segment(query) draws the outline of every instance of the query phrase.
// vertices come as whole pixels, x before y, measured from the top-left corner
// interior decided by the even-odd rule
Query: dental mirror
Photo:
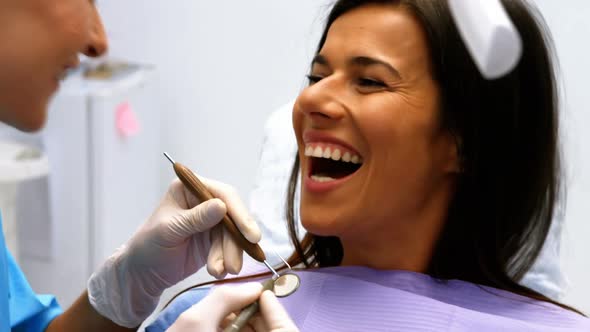
[[[287,273],[282,275],[275,280],[274,287],[274,292],[277,297],[284,297],[288,296],[292,294],[299,288],[300,284],[300,278],[296,275],[291,273]]]

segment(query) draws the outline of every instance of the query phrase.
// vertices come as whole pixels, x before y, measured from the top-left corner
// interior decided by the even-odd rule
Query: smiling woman
[[[339,1],[332,11],[311,70],[309,87],[301,93],[294,106],[293,120],[300,152],[291,179],[290,201],[292,210],[295,181],[300,167],[303,179],[300,213],[302,223],[310,233],[302,246],[296,241],[299,256],[310,266],[361,265],[379,269],[399,269],[425,273],[442,279],[459,279],[503,289],[546,301],[544,297],[516,283],[533,263],[546,237],[560,188],[559,145],[557,141],[557,101],[550,40],[533,8],[520,1],[505,1],[504,5],[519,30],[526,47],[519,66],[505,78],[487,82],[478,73],[450,19],[448,9],[442,1]],[[325,189],[320,196],[313,190],[315,157],[304,152],[311,142],[306,138],[311,133],[339,141],[357,150],[364,163],[357,171],[338,181],[321,181]]]
[[[333,6],[310,69],[309,84],[295,101],[292,116],[298,150],[289,185],[288,226],[296,251],[289,261],[302,267],[300,291],[281,301],[299,328],[310,331],[409,330],[448,331],[574,331],[590,329],[590,322],[580,313],[519,284],[521,277],[530,269],[546,239],[560,195],[561,185],[558,133],[558,107],[551,40],[539,14],[524,0],[506,0],[502,2],[521,36],[524,48],[520,64],[506,76],[489,82],[482,77],[463,44],[444,0],[339,0]],[[165,314],[174,321],[182,307],[172,305]],[[294,206],[298,177],[302,180],[300,206]],[[308,233],[299,242],[296,215]],[[183,297],[184,305],[191,302],[190,293]]]
[[[293,112],[293,123],[299,147],[303,182],[300,213],[303,226],[312,234],[338,236],[344,247],[343,264],[369,266],[374,268],[424,271],[428,263],[435,241],[439,234],[453,190],[458,164],[455,141],[449,131],[441,127],[439,119],[439,89],[432,76],[427,42],[421,25],[407,11],[390,4],[382,5],[365,5],[344,14],[332,24],[320,49],[312,64],[310,84],[297,98]],[[362,166],[352,174],[329,182],[325,176],[318,179],[321,162],[317,158],[305,156],[306,149],[329,141],[363,160]],[[320,168],[324,173],[331,174],[324,168]]]

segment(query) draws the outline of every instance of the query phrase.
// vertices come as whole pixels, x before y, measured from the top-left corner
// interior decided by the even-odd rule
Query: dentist
[[[2,232],[0,232],[0,331],[122,331],[135,330],[154,309],[163,290],[189,276],[205,265],[210,273],[220,279],[227,273],[238,273],[242,266],[242,251],[220,227],[215,227],[227,211],[232,216],[238,227],[249,241],[256,243],[261,239],[260,231],[236,193],[230,186],[206,179],[205,184],[218,199],[200,202],[187,192],[179,181],[173,182],[153,214],[129,241],[104,263],[92,276],[88,283],[88,288],[70,308],[63,312],[53,296],[35,294],[7,249]],[[37,131],[44,126],[47,113],[47,104],[67,69],[78,66],[80,53],[90,57],[100,56],[107,51],[107,42],[104,30],[94,2],[90,0],[0,0],[0,121],[26,132]],[[260,295],[261,288],[238,289],[231,299],[216,297],[208,298],[209,307],[204,309],[195,308],[190,315],[191,321],[210,319],[211,314],[224,318],[228,308],[235,309]],[[180,326],[176,326],[176,331],[186,331]],[[190,327],[203,325],[190,323]]]

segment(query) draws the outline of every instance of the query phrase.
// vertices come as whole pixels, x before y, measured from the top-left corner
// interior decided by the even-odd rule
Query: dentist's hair
[[[369,4],[396,5],[415,16],[423,27],[429,47],[433,78],[438,84],[441,93],[440,116],[442,126],[455,136],[462,163],[462,172],[457,176],[456,191],[448,210],[448,216],[427,271],[429,275],[442,279],[458,279],[502,289],[536,299],[551,302],[570,309],[518,283],[536,260],[544,243],[560,202],[561,190],[560,151],[558,141],[558,94],[555,54],[551,37],[541,16],[536,9],[523,0],[506,0],[502,2],[522,38],[523,54],[517,67],[505,77],[489,81],[482,77],[462,41],[445,0],[338,0],[331,10],[317,49],[318,53],[326,41],[328,30],[337,18],[353,9]],[[290,236],[297,252],[290,258],[292,263],[300,262],[309,267],[338,266],[343,258],[343,249],[338,237],[326,237],[309,234],[300,242],[297,234],[295,195],[300,164],[297,156],[291,175],[286,210]]]

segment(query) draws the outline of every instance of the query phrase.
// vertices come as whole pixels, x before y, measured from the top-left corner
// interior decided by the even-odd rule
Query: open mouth
[[[310,177],[313,181],[322,183],[345,178],[359,170],[362,165],[363,161],[361,156],[355,152],[337,145],[321,143],[306,143],[305,156],[310,157]]]

